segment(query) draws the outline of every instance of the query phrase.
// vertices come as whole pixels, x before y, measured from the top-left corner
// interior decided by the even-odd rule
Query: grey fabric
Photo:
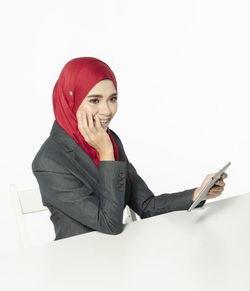
[[[123,213],[124,209],[127,205],[137,213],[141,219],[154,216],[173,211],[182,210],[187,210],[193,202],[192,198],[195,188],[175,193],[166,193],[155,196],[137,172],[133,165],[129,161],[126,155],[121,141],[117,134],[110,129],[111,134],[117,144],[119,151],[119,161],[100,161],[99,169],[90,157],[67,133],[55,120],[49,136],[44,142],[35,157],[32,163],[32,171],[38,182],[42,200],[44,206],[47,206],[51,214],[50,218],[54,226],[55,232],[55,240],[93,231],[99,231],[103,233],[115,235],[121,233],[123,229]],[[206,201],[202,201],[197,207],[201,207]]]

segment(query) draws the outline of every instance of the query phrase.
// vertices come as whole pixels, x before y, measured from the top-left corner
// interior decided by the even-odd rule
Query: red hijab
[[[103,79],[108,79],[112,80],[117,91],[117,82],[114,74],[108,65],[99,59],[92,57],[80,57],[71,60],[64,66],[54,87],[53,92],[53,108],[56,122],[75,140],[92,159],[99,168],[99,153],[85,141],[78,128],[78,124],[76,114],[78,108],[88,93],[97,83]],[[118,148],[110,133],[109,128],[106,129],[113,145],[115,161],[119,160]]]

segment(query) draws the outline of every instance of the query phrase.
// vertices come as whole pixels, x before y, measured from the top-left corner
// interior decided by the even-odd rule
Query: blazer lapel
[[[51,137],[57,141],[63,149],[66,157],[67,157],[66,163],[69,170],[80,180],[85,184],[91,188],[97,190],[99,179],[99,169],[91,158],[78,144],[55,120],[50,133]],[[125,207],[129,199],[130,195],[130,179],[126,179],[126,189],[124,207]],[[120,150],[121,144],[120,146],[119,140],[115,140],[118,147],[120,160],[121,160],[123,154],[125,156],[124,152]],[[112,135],[114,139],[116,138]]]
[[[97,183],[99,175],[99,169],[91,158],[65,130],[55,121],[54,122],[50,134],[52,138],[56,139],[56,141],[60,143],[65,153],[69,158],[71,163],[66,164],[76,176],[80,179],[82,179],[82,176],[87,177],[90,181],[92,188]],[[84,183],[86,180],[84,178]]]

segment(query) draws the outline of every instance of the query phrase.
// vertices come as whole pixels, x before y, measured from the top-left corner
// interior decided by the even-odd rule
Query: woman
[[[107,64],[94,57],[80,57],[69,61],[64,67],[54,87],[53,94],[53,104],[55,119],[50,134],[37,153],[32,163],[32,170],[38,182],[43,203],[51,212],[50,218],[54,225],[56,240],[96,230],[108,234],[120,234],[123,229],[123,212],[126,204],[143,219],[172,211],[187,210],[213,174],[207,175],[201,186],[180,192],[169,194],[154,195],[129,161],[124,150],[122,143],[117,134],[108,127],[117,110],[117,82],[114,74]],[[226,178],[227,174],[224,175],[210,191],[205,198],[197,207],[201,207],[206,200],[220,195],[224,188],[223,178]]]

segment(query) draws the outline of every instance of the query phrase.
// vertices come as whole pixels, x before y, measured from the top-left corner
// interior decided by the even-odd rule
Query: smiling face
[[[117,111],[117,92],[113,83],[112,80],[106,79],[99,82],[90,90],[85,98],[80,105],[76,113],[77,121],[78,119],[77,115],[83,112],[87,113],[88,112],[92,112],[93,118],[97,115],[101,121],[109,120],[105,123],[101,123],[103,128],[107,130],[109,124],[112,119]],[[95,119],[94,122],[95,124]]]

